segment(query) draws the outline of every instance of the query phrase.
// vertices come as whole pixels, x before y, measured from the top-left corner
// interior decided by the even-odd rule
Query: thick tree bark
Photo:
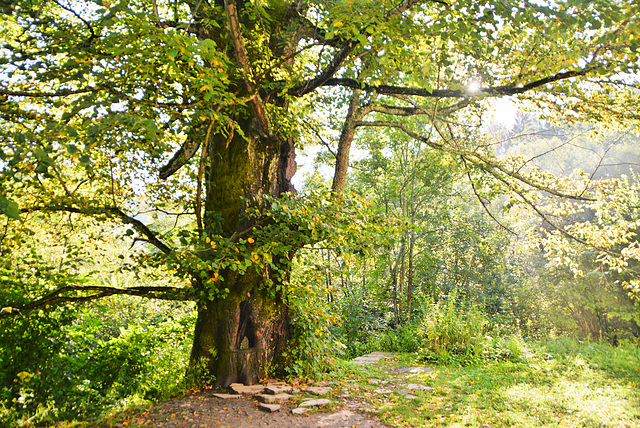
[[[243,275],[228,269],[220,273],[224,280],[222,286],[230,291],[225,299],[201,300],[198,304],[198,314],[191,357],[192,370],[206,376],[201,382],[225,387],[233,382],[254,383],[265,376],[268,368],[277,368],[281,362],[281,354],[289,338],[290,331],[288,309],[282,294],[272,292],[264,284],[268,278],[278,285],[287,274],[284,268],[282,272],[249,270]],[[245,137],[236,132],[230,137],[220,134],[212,134],[208,143],[208,156],[210,164],[207,172],[205,185],[207,190],[203,226],[208,236],[219,234],[228,238],[251,230],[255,220],[244,215],[247,205],[259,204],[263,195],[277,196],[293,190],[290,180],[295,171],[295,154],[292,140],[282,137],[268,137],[263,134],[255,114],[236,119],[243,130]]]
[[[194,373],[203,383],[224,386],[237,382],[248,384],[253,384],[264,378],[270,368],[276,368],[281,364],[282,351],[285,347],[290,336],[290,323],[288,309],[285,302],[271,298],[266,290],[255,287],[261,281],[255,275],[245,275],[227,279],[225,286],[230,286],[230,294],[226,298],[213,301],[200,301],[198,307],[198,314],[191,357],[191,366]]]
[[[245,13],[245,2],[233,0],[214,0],[219,8],[211,9],[199,7],[201,3],[192,2],[198,37],[215,41],[239,67],[240,72],[232,76],[234,80],[228,90],[242,97],[251,97],[246,106],[220,106],[243,132],[230,130],[229,134],[214,131],[206,135],[202,131],[206,126],[194,127],[190,139],[209,140],[202,144],[205,169],[203,187],[206,193],[200,232],[209,236],[221,235],[232,240],[238,236],[249,237],[257,219],[245,216],[246,207],[260,205],[263,195],[276,197],[294,190],[290,180],[296,169],[293,139],[279,132],[277,113],[266,108],[275,105],[281,112],[287,109],[287,99],[263,91],[253,80],[253,56],[264,55],[264,51],[257,52],[243,31],[257,27],[252,13]],[[287,305],[282,291],[275,292],[271,287],[279,285],[286,280],[288,273],[285,264],[281,270],[266,268],[259,272],[250,269],[242,274],[228,269],[218,273],[223,278],[222,287],[230,291],[225,298],[202,299],[199,303],[191,359],[191,371],[205,384],[226,386],[233,382],[254,383],[264,376],[268,370],[281,366],[281,356],[290,336],[290,323]],[[290,54],[296,49],[300,37],[294,27],[285,37],[280,28],[300,16],[305,5],[288,2],[284,8],[268,10],[274,21],[261,21],[260,25],[271,22],[273,28],[262,28],[271,34],[269,43],[263,46],[271,50],[272,57],[278,59]],[[228,34],[207,23],[212,18],[226,25]],[[282,77],[271,75],[269,71],[261,75],[261,83]],[[273,256],[273,264],[277,264],[290,255]],[[206,287],[201,285],[202,294],[207,296]],[[223,12],[225,19],[220,19],[219,12]],[[292,66],[292,58],[286,62]]]

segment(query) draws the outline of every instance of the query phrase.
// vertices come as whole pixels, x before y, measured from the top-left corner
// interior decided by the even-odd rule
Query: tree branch
[[[327,84],[340,68],[344,62],[360,43],[359,40],[349,39],[338,45],[340,49],[323,71],[314,78],[295,87],[288,90],[288,94],[295,97],[299,97],[309,93],[322,86],[332,86]],[[393,17],[400,15],[415,5],[420,3],[424,0],[403,0],[396,6],[387,12],[383,20],[387,21]],[[360,34],[366,34],[366,29],[371,26],[366,26],[360,32]],[[438,0],[431,0],[435,3],[447,4]],[[360,87],[350,86],[354,89],[360,89]],[[336,87],[341,85],[332,85]]]
[[[0,310],[0,318],[7,318],[26,313],[49,306],[58,305],[64,303],[82,303],[114,295],[127,295],[165,300],[184,301],[195,300],[199,297],[194,293],[185,289],[177,287],[141,287],[119,288],[104,286],[93,286],[67,285],[39,299],[20,307],[5,307]],[[77,295],[79,293],[86,293],[91,292],[94,294],[84,295]],[[64,295],[68,293],[75,293],[76,295]]]
[[[119,207],[102,207],[88,208],[84,210],[75,207],[52,205],[45,206],[38,206],[21,208],[21,212],[31,212],[35,211],[50,212],[67,212],[88,215],[97,215],[104,214],[113,216],[118,218],[123,222],[130,225],[143,236],[145,236],[147,241],[165,254],[170,254],[173,250],[161,241],[157,237],[145,224],[138,220],[125,214]]]
[[[497,177],[497,171],[516,180],[524,183],[534,188],[548,193],[561,198],[583,201],[593,201],[594,199],[578,195],[568,194],[541,184],[517,172],[509,170],[497,160],[491,159],[476,152],[442,144],[437,144],[430,140],[411,130],[403,124],[391,121],[361,121],[356,124],[356,126],[386,127],[399,129],[415,140],[420,141],[435,149],[448,153],[466,157],[469,161],[493,175]]]
[[[77,18],[89,29],[90,35],[88,39],[81,43],[82,47],[89,47],[92,41],[97,37],[93,28],[90,23],[86,20],[74,10],[70,7],[62,5],[59,1],[54,1],[59,7],[73,14]]]
[[[467,160],[465,156],[461,156],[461,158],[465,167],[467,176],[471,185],[473,191],[477,199],[481,204],[483,208],[490,218],[503,229],[513,235],[518,236],[515,232],[506,226],[493,215],[486,203],[479,193],[473,180],[469,169],[467,164]],[[451,128],[450,124],[448,124],[449,133],[452,139],[458,148],[461,148],[455,137]],[[439,129],[436,127],[437,132],[442,135]]]
[[[596,67],[589,67],[584,69],[564,72],[533,81],[525,85],[520,86],[516,86],[512,84],[479,89],[473,92],[461,89],[429,89],[414,87],[406,87],[387,85],[373,85],[350,78],[331,78],[326,80],[321,86],[353,88],[354,89],[360,89],[365,92],[373,92],[383,95],[395,95],[416,96],[432,98],[472,98],[482,96],[507,96],[521,94],[541,86],[574,77],[585,76]]]
[[[9,89],[0,87],[0,95],[16,96],[20,96],[34,98],[59,97],[63,97],[72,95],[88,93],[97,92],[105,88],[99,87],[91,87],[73,90],[69,89],[62,89],[56,92],[20,91],[9,90]]]
[[[255,92],[251,80],[253,77],[242,38],[236,9],[234,0],[225,0],[225,10],[230,34],[236,55],[236,58],[241,65],[245,74],[244,83],[249,94]],[[263,132],[267,135],[272,135],[271,125],[264,105],[260,97],[257,93],[250,99]]]
[[[410,107],[396,106],[385,104],[371,104],[371,111],[396,116],[405,116],[403,117],[422,115],[430,115],[434,116],[433,110],[430,111],[422,107]],[[445,117],[471,104],[471,99],[464,99],[448,107],[437,110],[435,116]]]

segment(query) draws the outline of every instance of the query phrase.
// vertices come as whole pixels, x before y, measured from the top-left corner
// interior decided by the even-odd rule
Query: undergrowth
[[[420,354],[392,354],[391,358],[370,366],[340,365],[336,378],[354,399],[366,402],[370,411],[378,415],[386,425],[402,427],[460,427],[467,426],[494,427],[498,426],[543,427],[549,426],[614,427],[640,426],[640,347],[629,345],[616,347],[606,344],[581,342],[571,339],[564,338],[537,342],[515,342],[510,346],[518,348],[519,359],[487,359],[481,364],[461,365],[451,361],[433,367],[432,371],[421,373],[395,373],[391,368],[416,365],[423,366]],[[411,383],[424,386],[408,395],[401,393]]]
[[[184,381],[191,342],[191,335],[195,312],[185,305],[156,307],[146,310],[152,311],[155,317],[128,317],[126,310],[129,305],[138,305],[134,299],[122,298],[110,301],[116,308],[104,308],[100,305],[91,306],[77,315],[77,319],[69,323],[56,323],[50,314],[4,323],[5,329],[1,334],[3,341],[0,351],[0,427],[31,426],[35,424],[47,426],[62,420],[87,420],[101,417],[125,409],[167,399],[185,389]],[[46,353],[41,352],[43,341],[51,344]],[[132,310],[139,311],[145,310],[135,306]]]

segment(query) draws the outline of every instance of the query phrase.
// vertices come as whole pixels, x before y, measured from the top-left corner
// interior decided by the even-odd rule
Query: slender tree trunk
[[[404,288],[405,278],[406,262],[405,260],[406,250],[405,246],[407,242],[403,239],[401,246],[400,258],[399,265],[400,273],[399,271],[398,292],[398,317],[400,322],[402,322],[404,318],[403,315],[403,305],[402,303],[404,299]]]
[[[331,273],[331,258],[330,249],[327,249],[327,257],[325,270],[326,274],[325,276],[326,288],[328,292],[327,298],[329,303],[331,303],[334,301],[333,290],[333,285]],[[320,251],[322,260],[324,261],[324,252]]]
[[[365,256],[363,259],[362,278],[362,288],[364,292],[366,289],[366,276],[367,270],[366,272],[367,264],[367,260]]]
[[[391,269],[392,282],[393,294],[393,303],[395,323],[397,325],[399,324],[400,320],[399,321],[398,301],[397,276],[398,278],[397,271],[397,265]]]
[[[360,90],[354,90],[350,102],[346,118],[344,123],[339,141],[336,157],[336,163],[332,187],[332,193],[337,194],[343,191],[345,187],[347,174],[349,165],[349,158],[350,148],[355,135],[355,122],[362,118],[363,114],[358,110],[360,103]]]
[[[414,257],[415,235],[413,232],[410,232],[409,239],[410,239],[408,259],[407,297],[407,318],[411,317],[412,296],[413,290],[414,268]]]

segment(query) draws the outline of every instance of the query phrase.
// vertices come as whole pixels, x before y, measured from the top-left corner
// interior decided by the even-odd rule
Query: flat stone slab
[[[427,391],[432,390],[434,389],[431,387],[420,384],[416,384],[412,383],[407,385],[406,384],[406,388],[410,390],[423,390]]]
[[[308,387],[303,389],[303,391],[314,395],[325,395],[331,392],[333,388],[327,387],[319,386],[317,387]]]
[[[261,410],[272,413],[279,411],[281,408],[281,406],[277,404],[258,403],[258,408]]]
[[[285,402],[292,398],[292,395],[286,394],[258,394],[255,396],[258,401],[268,404],[281,403]]]
[[[383,352],[376,352],[365,355],[356,358],[352,361],[356,364],[365,365],[374,363],[382,359],[387,357],[387,354]]]
[[[279,383],[269,383],[265,388],[265,392],[269,394],[276,394],[287,393],[292,392],[292,386],[285,384],[287,383],[281,382],[277,382]]]
[[[391,371],[395,373],[418,373],[429,372],[433,371],[433,367],[395,367],[397,368],[392,368]]]
[[[224,399],[224,400],[231,399],[242,398],[242,396],[238,394],[232,394],[218,393],[214,393],[213,396],[217,398]]]
[[[305,413],[311,409],[307,408],[299,407],[300,408],[295,408],[291,410],[291,412],[292,414],[301,415]]]
[[[233,383],[228,387],[237,394],[255,395],[256,394],[262,393],[265,391],[265,387],[262,385],[249,385],[249,386],[238,383]]]
[[[375,389],[374,392],[378,394],[389,394],[393,392],[393,391],[388,389],[384,389],[380,388],[382,389]]]
[[[287,386],[289,385],[285,382],[276,380],[267,380],[267,381],[262,382],[268,386]]]
[[[331,404],[331,401],[327,399],[315,399],[313,400],[307,400],[302,402],[299,406],[302,407],[316,407]]]

